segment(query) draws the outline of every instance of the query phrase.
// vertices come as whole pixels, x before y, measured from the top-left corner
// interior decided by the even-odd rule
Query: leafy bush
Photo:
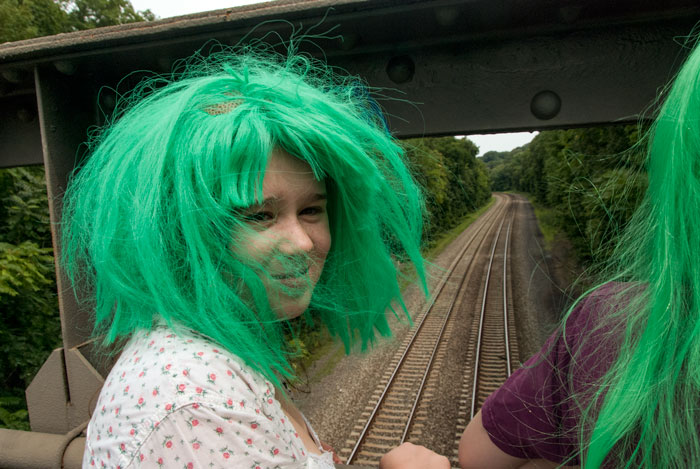
[[[594,264],[606,258],[611,254],[619,235],[626,226],[645,192],[647,183],[645,170],[643,166],[643,149],[638,147],[639,131],[636,126],[622,125],[578,129],[543,131],[528,144],[511,152],[509,157],[495,159],[490,166],[492,180],[499,182],[498,190],[516,190],[528,193],[541,205],[552,210],[554,224],[572,243],[580,260],[587,264]]]
[[[475,211],[489,200],[491,195],[490,182],[486,167],[476,156],[479,150],[470,140],[451,137],[406,140],[404,144],[409,160],[413,167],[418,181],[425,190],[428,216],[425,238],[426,247],[430,247],[438,235],[447,231],[458,223],[467,214]]]
[[[61,344],[59,316],[49,218],[43,167],[0,169],[0,305],[0,374],[3,378],[0,388],[0,427],[29,429],[23,391],[51,351]],[[136,11],[128,0],[0,0],[0,43],[91,28],[156,19],[150,10]]]
[[[0,386],[0,426],[24,429],[28,426],[24,401],[24,390],[52,350],[61,344],[60,324],[48,209],[43,167],[28,167],[0,170],[0,217],[4,222],[0,229],[0,374],[4,378]]]
[[[19,430],[30,431],[30,426],[28,420],[28,413],[23,399],[16,396],[0,396],[0,427],[5,428],[9,428]]]

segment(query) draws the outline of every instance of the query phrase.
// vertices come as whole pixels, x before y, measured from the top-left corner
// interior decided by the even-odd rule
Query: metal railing
[[[48,469],[81,469],[85,443],[85,438],[82,434],[85,424],[65,434],[55,434],[4,429],[0,429],[0,467],[7,469],[31,469],[35,468]]]
[[[86,437],[82,436],[86,423],[65,434],[55,434],[4,429],[0,429],[0,469],[81,469]],[[370,469],[364,466],[337,464],[336,469]]]

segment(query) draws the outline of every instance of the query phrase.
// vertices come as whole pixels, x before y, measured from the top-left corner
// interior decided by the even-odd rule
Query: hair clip
[[[204,111],[211,115],[220,115],[229,113],[241,104],[242,100],[236,100],[232,101],[229,101],[210,106],[205,108]]]

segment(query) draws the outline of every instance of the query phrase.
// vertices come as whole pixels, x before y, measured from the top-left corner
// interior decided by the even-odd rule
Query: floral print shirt
[[[273,385],[235,356],[196,333],[176,333],[162,326],[152,331],[136,333],[130,340],[106,380],[87,430],[83,467],[140,468],[206,468],[229,467],[252,469],[284,468],[333,469],[332,453],[323,451],[321,455],[308,453],[300,437],[275,398]],[[313,439],[318,443],[318,439],[307,423]]]

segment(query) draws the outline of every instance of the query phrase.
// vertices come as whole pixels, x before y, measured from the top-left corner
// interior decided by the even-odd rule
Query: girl
[[[104,345],[123,344],[119,358],[106,380],[87,431],[84,466],[137,467],[333,467],[333,457],[283,392],[280,384],[295,376],[289,359],[296,353],[285,338],[292,318],[316,316],[348,346],[356,335],[367,345],[376,332],[390,334],[384,312],[399,295],[397,262],[412,263],[425,286],[420,246],[423,211],[422,196],[405,164],[401,148],[386,131],[384,122],[359,79],[339,76],[324,65],[302,55],[283,56],[252,49],[193,59],[186,71],[171,78],[148,80],[123,100],[126,105],[90,144],[90,155],[73,176],[64,198],[63,267],[95,312],[95,332]]]

